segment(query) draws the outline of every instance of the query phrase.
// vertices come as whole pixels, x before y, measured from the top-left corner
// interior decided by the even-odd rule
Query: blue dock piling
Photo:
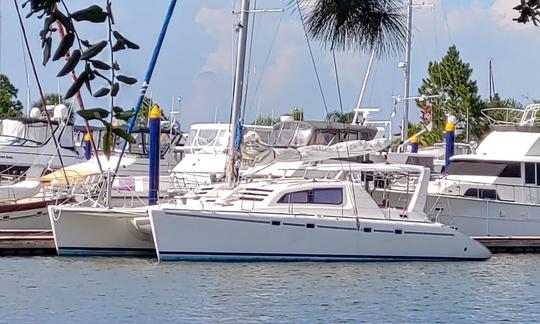
[[[90,133],[86,133],[84,137],[85,158],[86,160],[90,160],[91,159],[92,151],[91,141],[92,139]]]
[[[411,139],[411,153],[418,153],[419,144],[418,141],[418,137],[414,135]]]
[[[445,138],[445,173],[450,163],[450,159],[454,154],[455,132],[455,126],[453,122],[449,122],[446,124],[445,131],[446,131]]]
[[[156,205],[158,201],[160,170],[159,172],[160,160],[160,134],[161,130],[160,127],[161,113],[158,105],[154,105],[149,114],[149,142],[150,146],[149,151],[149,196],[148,205]]]

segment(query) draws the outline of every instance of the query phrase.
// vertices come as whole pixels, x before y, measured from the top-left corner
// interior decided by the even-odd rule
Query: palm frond
[[[322,41],[324,47],[333,50],[358,50],[363,51],[374,50],[379,57],[397,53],[403,49],[406,35],[406,19],[403,1],[395,0],[291,0],[290,4],[301,10],[307,31],[311,38]]]

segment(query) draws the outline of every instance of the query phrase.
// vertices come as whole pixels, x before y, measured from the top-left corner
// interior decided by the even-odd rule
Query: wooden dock
[[[52,233],[51,231],[38,231],[16,230],[0,230],[0,256],[20,256],[53,255],[57,254]]]
[[[507,237],[497,237],[488,236],[484,237],[472,237],[476,240],[484,245],[493,253],[540,253],[540,236],[529,236]]]
[[[4,230],[0,230],[0,256],[53,256],[57,255],[53,236],[51,231]],[[493,253],[540,253],[540,236],[500,237],[494,237],[489,236],[485,237],[472,237],[487,247]]]

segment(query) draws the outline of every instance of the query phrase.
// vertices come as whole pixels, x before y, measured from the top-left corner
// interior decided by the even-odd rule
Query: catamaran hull
[[[157,254],[161,261],[188,260],[233,261],[354,261],[377,260],[483,260],[492,256],[484,246],[464,235],[448,227],[439,224],[360,219],[358,226],[355,218],[341,219],[326,217],[294,216],[267,213],[217,212],[166,210],[153,209],[149,211]]]
[[[137,219],[146,217],[146,209],[126,209],[116,208],[112,209],[98,208],[84,208],[52,206],[49,209],[49,215],[52,226],[57,251],[59,256],[154,256],[155,252],[149,222],[147,231],[141,227],[136,227]]]

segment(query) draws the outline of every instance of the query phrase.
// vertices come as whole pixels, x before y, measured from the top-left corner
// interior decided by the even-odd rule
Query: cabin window
[[[499,176],[502,177],[507,177],[520,178],[521,176],[521,167],[519,163],[508,163]]]
[[[540,185],[540,163],[537,163],[536,166],[536,184],[539,185]]]
[[[533,163],[525,163],[525,183],[528,184],[535,184],[536,179],[535,170],[535,164]]]
[[[278,201],[278,203],[292,203],[315,204],[323,204],[338,205],[342,204],[343,200],[343,193],[342,188],[321,188],[319,189],[307,190],[289,193],[282,196]]]
[[[301,123],[300,123],[292,140],[290,144],[291,146],[296,147],[302,147],[308,145],[312,132],[312,131],[311,127],[305,124]]]
[[[355,141],[359,139],[358,132],[350,132],[346,134],[346,141]]]
[[[461,161],[452,161],[448,167],[447,171],[448,175],[464,175],[487,176],[502,177],[521,178],[521,167],[520,163],[510,162],[495,162],[473,161]]]
[[[327,189],[316,189],[312,190],[312,203],[319,204],[341,204],[343,200],[342,192],[342,188],[329,188]]]
[[[498,197],[495,189],[488,189],[470,188],[469,190],[468,188],[464,194],[464,197],[472,197],[484,199],[491,199],[495,200],[499,198]]]
[[[332,143],[333,145],[333,139],[334,139],[336,135],[335,134],[318,132],[315,137],[315,140],[314,145],[329,145]]]
[[[198,134],[198,135],[192,144],[192,145],[197,146],[209,146],[213,145],[213,144],[216,139],[218,132],[218,130],[212,129],[201,129]]]
[[[309,198],[309,191],[301,191],[297,192],[294,192],[286,194],[279,199],[278,203],[308,203],[309,201],[308,196]]]

